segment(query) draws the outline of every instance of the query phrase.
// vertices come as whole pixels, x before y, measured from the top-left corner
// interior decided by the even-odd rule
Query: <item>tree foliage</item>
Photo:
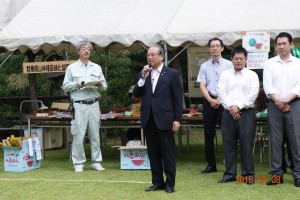
[[[141,69],[145,62],[139,62],[130,58],[130,56],[136,56],[133,54],[126,53],[121,55],[117,54],[109,53],[108,56],[108,65],[106,69],[105,64],[105,56],[102,54],[94,54],[90,57],[92,61],[98,63],[102,67],[103,73],[107,72],[106,80],[108,84],[108,89],[106,92],[107,101],[105,102],[105,91],[101,93],[102,99],[101,97],[100,105],[105,105],[105,104],[109,105],[116,104],[117,107],[120,108],[128,106],[131,102],[127,94],[129,87],[136,82],[137,78],[137,74]],[[135,54],[142,54],[142,51]]]
[[[141,69],[145,62],[145,51],[140,51],[136,53],[125,53],[119,54],[109,53],[106,57],[104,52],[93,51],[89,60],[98,64],[102,67],[103,73],[105,74],[108,85],[108,90],[105,92],[101,92],[100,106],[105,104],[110,105],[115,104],[119,108],[128,106],[131,102],[127,94],[129,87],[136,82],[137,74]],[[27,61],[27,57],[22,54],[12,55],[4,64],[0,69],[0,96],[2,97],[29,96],[29,82],[28,75],[23,73],[22,64]],[[37,96],[58,96],[62,94],[61,86],[63,82],[64,75],[54,79],[49,78],[47,74],[36,74],[36,88]],[[1,113],[9,114],[18,113],[21,100],[6,102],[0,100],[1,108]],[[40,54],[35,57],[35,62],[41,62],[47,60],[52,59],[53,55]],[[77,53],[68,54],[68,59],[77,60],[78,58]],[[54,59],[65,59],[65,57],[57,54],[52,54],[57,56]],[[143,55],[142,59],[138,58]]]

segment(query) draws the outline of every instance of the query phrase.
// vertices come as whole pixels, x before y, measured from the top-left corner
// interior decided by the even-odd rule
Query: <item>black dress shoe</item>
[[[220,180],[216,183],[223,183],[234,182],[237,180],[235,178],[225,179],[224,178]]]
[[[168,193],[173,193],[174,192],[174,188],[169,186],[168,185],[165,189],[165,192]]]
[[[295,179],[294,182],[294,186],[299,187],[300,187],[300,179]]]
[[[203,173],[208,173],[217,172],[217,171],[216,167],[212,167],[208,165],[205,169],[200,172]]]
[[[163,187],[159,187],[155,185],[154,185],[150,186],[150,187],[145,189],[146,192],[155,191],[162,190],[165,188]]]
[[[270,186],[271,185],[276,185],[284,183],[283,182],[283,177],[282,179],[281,177],[279,182],[277,179],[272,178],[272,180],[267,182],[266,185]]]

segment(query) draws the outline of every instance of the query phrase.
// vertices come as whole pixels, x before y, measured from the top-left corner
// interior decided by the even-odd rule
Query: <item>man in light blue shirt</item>
[[[211,58],[206,62],[201,65],[196,82],[200,82],[200,90],[204,97],[203,102],[203,117],[204,125],[205,147],[205,157],[208,164],[206,168],[200,172],[203,173],[217,172],[215,155],[214,148],[214,138],[216,133],[216,129],[215,129],[217,121],[220,123],[222,119],[222,114],[224,110],[218,98],[217,87],[221,73],[226,70],[233,67],[231,62],[221,57],[221,53],[224,49],[224,46],[222,40],[218,38],[214,38],[208,41],[208,50],[211,54]]]
[[[75,111],[74,118],[71,122],[71,132],[73,136],[72,147],[72,159],[75,171],[76,172],[82,172],[86,159],[83,142],[87,130],[91,148],[91,155],[92,163],[91,168],[98,171],[104,171],[105,169],[101,166],[100,162],[102,162],[102,156],[100,146],[100,137],[99,133],[100,123],[100,109],[98,100],[100,96],[99,90],[107,90],[107,84],[101,69],[99,65],[89,61],[90,54],[92,49],[91,43],[87,41],[83,41],[76,47],[79,56],[79,60],[68,67],[65,74],[64,82],[62,87],[64,91],[71,93],[71,97]]]

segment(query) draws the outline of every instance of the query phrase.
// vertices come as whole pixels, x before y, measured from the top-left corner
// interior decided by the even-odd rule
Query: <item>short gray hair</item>
[[[158,52],[159,55],[163,55],[164,57],[164,50],[160,45],[156,44],[149,46],[149,48],[154,47],[158,48],[159,51]]]
[[[84,41],[80,41],[76,46],[76,50],[79,51],[81,47],[85,45],[89,46],[92,51],[92,44],[87,40],[82,40]]]

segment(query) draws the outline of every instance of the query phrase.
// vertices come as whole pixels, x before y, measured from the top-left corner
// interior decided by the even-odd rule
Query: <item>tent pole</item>
[[[169,62],[168,61],[168,56],[167,43],[164,41],[163,40],[164,48],[165,56],[164,54],[165,60],[164,58],[165,62],[165,64],[167,67]]]
[[[107,82],[107,78],[109,77],[107,77],[108,63],[108,51],[109,50],[105,49],[105,78]],[[107,91],[106,89],[104,94],[106,95],[104,95],[105,101],[105,105],[107,105]]]

